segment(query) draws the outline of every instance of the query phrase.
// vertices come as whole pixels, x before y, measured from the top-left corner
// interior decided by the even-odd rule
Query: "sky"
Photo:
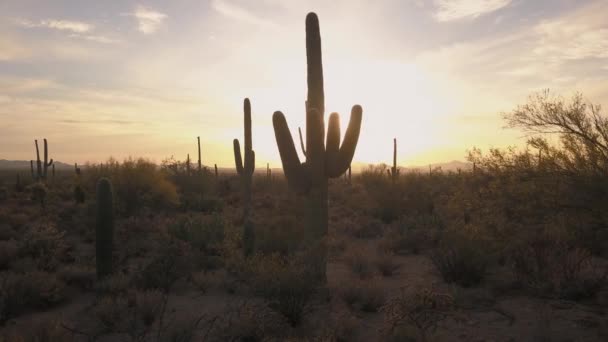
[[[297,128],[305,123],[306,73],[304,20],[307,13],[314,10],[319,16],[322,37],[327,117],[330,112],[340,112],[344,132],[353,104],[363,106],[363,124],[354,161],[366,163],[391,162],[393,137],[397,137],[399,165],[419,165],[465,159],[467,149],[521,145],[526,141],[522,132],[507,129],[500,114],[526,102],[528,95],[547,88],[566,97],[581,91],[589,101],[608,106],[608,0],[254,0],[95,1],[91,0],[1,0],[0,5],[0,159],[29,160],[35,158],[33,139],[48,138],[51,157],[63,162],[99,162],[108,158],[145,157],[158,162],[171,155],[178,159],[197,156],[196,137],[201,136],[203,164],[233,167],[232,138],[243,139],[243,99],[248,96],[252,102],[253,142],[257,165],[281,166],[272,126],[272,113],[279,109],[286,115],[292,134],[297,140]]]

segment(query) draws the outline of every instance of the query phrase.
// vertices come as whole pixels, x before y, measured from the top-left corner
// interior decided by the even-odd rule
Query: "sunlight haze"
[[[363,105],[363,122],[354,162],[375,163],[391,161],[393,136],[399,140],[399,163],[403,166],[464,160],[467,149],[523,144],[523,133],[505,129],[500,114],[524,102],[530,93],[548,88],[567,97],[578,90],[593,102],[606,105],[608,90],[608,1],[536,0],[412,0],[264,1],[226,0],[196,1],[53,1],[3,0],[0,9],[0,159],[33,160],[33,139],[48,138],[55,160],[66,162],[102,161],[111,156],[120,159],[130,156],[146,157],[158,162],[173,155],[176,159],[196,158],[196,136],[201,136],[203,164],[233,167],[232,138],[243,139],[243,99],[249,97],[252,104],[253,140],[257,165],[281,166],[272,126],[272,113],[278,109],[285,114],[300,154],[296,128],[305,127],[306,69],[304,17],[310,10],[318,13],[321,25],[327,117],[332,112],[340,112],[343,134],[354,104]]]

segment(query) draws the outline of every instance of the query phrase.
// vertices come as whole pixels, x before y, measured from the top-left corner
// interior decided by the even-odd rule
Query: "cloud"
[[[28,28],[48,28],[63,31],[70,31],[76,33],[83,33],[91,31],[94,27],[93,25],[83,22],[78,21],[58,20],[54,19],[42,20],[38,22],[34,22],[24,19],[18,19],[17,22],[19,25]]]
[[[168,16],[164,13],[141,6],[138,6],[133,14],[129,14],[136,18],[138,22],[138,30],[144,34],[152,34],[156,32],[161,26],[165,20]]]
[[[546,57],[556,62],[571,60],[578,60],[590,58],[608,58],[608,24],[602,14],[608,12],[608,4],[596,7],[592,6],[584,9],[567,17],[554,20],[547,20],[542,22],[535,27],[535,33],[540,37],[538,46],[533,50],[537,55]]]
[[[112,38],[102,35],[85,35],[73,34],[69,36],[73,38],[78,38],[86,40],[104,44],[113,44],[120,43],[123,41],[121,40]]]
[[[230,1],[222,0],[213,0],[211,4],[212,8],[219,13],[227,17],[240,21],[252,24],[263,26],[277,26],[272,22],[259,17],[249,10]]]
[[[513,1],[511,0],[435,0],[435,4],[437,8],[434,18],[440,22],[445,22],[466,19],[473,19],[498,10],[507,6]]]

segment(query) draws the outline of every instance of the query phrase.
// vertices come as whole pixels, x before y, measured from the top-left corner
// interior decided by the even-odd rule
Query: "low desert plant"
[[[356,275],[361,279],[365,279],[371,277],[373,272],[373,267],[368,257],[362,253],[354,251],[345,256],[347,264],[348,264],[352,272]]]
[[[461,286],[467,287],[479,284],[484,279],[490,260],[490,256],[487,251],[487,247],[480,238],[473,237],[466,233],[455,233],[451,234],[447,234],[441,242],[439,247],[431,254],[431,259],[445,281],[449,283],[455,283]]]
[[[258,254],[251,258],[249,263],[251,276],[251,284],[254,292],[267,300],[270,307],[284,315],[291,325],[295,326],[299,324],[308,306],[310,300],[316,290],[317,286],[313,273],[302,260],[298,260],[293,257],[284,257],[277,254],[266,256]]]
[[[1,323],[29,310],[36,309],[47,309],[63,301],[65,297],[65,284],[54,275],[44,272],[35,271],[23,274],[10,273],[4,273],[0,279],[0,323]]]
[[[403,288],[399,296],[390,299],[382,309],[385,315],[385,322],[384,333],[389,339],[394,338],[396,334],[402,333],[404,328],[412,327],[417,331],[417,336],[408,336],[408,339],[403,338],[398,340],[428,341],[429,336],[429,332],[437,328],[437,324],[447,318],[453,308],[453,298],[448,294],[438,292],[432,288],[418,289],[412,294],[408,294]]]
[[[377,255],[374,263],[376,267],[382,276],[387,277],[393,276],[398,269],[399,269],[400,265],[395,259],[395,256],[390,254],[384,253],[380,253],[382,254]]]
[[[367,282],[360,283],[350,286],[346,286],[340,290],[340,294],[342,298],[348,306],[365,312],[377,312],[384,304],[386,300],[385,290],[376,283],[372,281],[365,281]]]

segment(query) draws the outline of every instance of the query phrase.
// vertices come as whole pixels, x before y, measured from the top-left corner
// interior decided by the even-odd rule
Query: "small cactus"
[[[217,164],[214,164],[214,167],[215,177],[217,181],[219,175],[218,170]]]
[[[186,165],[186,174],[189,175],[191,174],[190,165],[190,159],[189,154],[187,154]]]
[[[201,153],[200,136],[197,137],[198,149],[198,173],[201,174],[202,172],[202,164]]]
[[[393,140],[393,165],[391,169],[387,171],[393,182],[397,182],[396,181],[399,176],[399,170],[397,166],[397,141],[395,137]]]
[[[105,178],[101,178],[98,182],[96,191],[97,201],[96,226],[96,259],[97,277],[100,279],[112,273],[112,260],[113,238],[114,223],[113,202],[113,194],[112,185],[109,179]]]

